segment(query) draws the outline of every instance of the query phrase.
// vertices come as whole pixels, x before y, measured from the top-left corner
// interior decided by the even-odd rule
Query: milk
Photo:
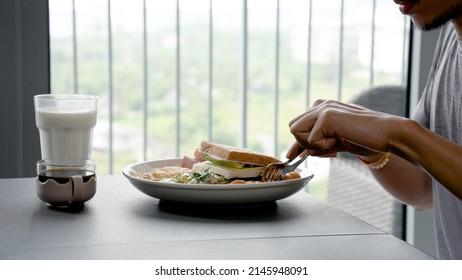
[[[38,127],[40,135],[41,153],[43,159],[60,158],[71,158],[90,159],[91,157],[93,128],[95,127],[97,115],[95,110],[81,109],[75,109],[71,111],[63,111],[61,108],[52,107],[37,109],[35,113],[36,119],[36,126]]]

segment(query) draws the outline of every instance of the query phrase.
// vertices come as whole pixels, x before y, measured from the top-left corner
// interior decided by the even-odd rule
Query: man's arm
[[[432,181],[430,176],[420,168],[400,157],[392,154],[387,165],[378,170],[370,169],[372,174],[381,185],[392,195],[400,201],[406,204],[410,205],[419,210],[427,209],[432,207]],[[370,162],[375,162],[381,158],[382,154],[377,155],[379,156],[363,157],[363,158]]]
[[[346,151],[365,156],[370,156],[366,160],[373,161],[371,156],[378,157],[376,153],[390,151],[400,157],[393,156],[388,165],[381,170],[373,171],[378,180],[392,193],[399,199],[414,206],[420,210],[431,206],[431,181],[430,176],[434,178],[460,199],[462,199],[462,146],[448,140],[421,126],[416,122],[409,119],[373,111],[358,106],[332,101],[320,101],[290,122],[290,128],[299,145],[308,150],[311,155],[323,156],[333,154],[337,152]],[[287,155],[290,159],[291,150]]]

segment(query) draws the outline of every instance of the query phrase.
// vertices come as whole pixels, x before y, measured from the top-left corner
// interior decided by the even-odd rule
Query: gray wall
[[[49,42],[48,19],[48,0],[0,0],[0,89],[2,98],[0,105],[0,178],[25,177],[35,176],[35,163],[40,157],[39,137],[35,124],[33,109],[33,96],[38,93],[48,93],[50,88],[49,75]]]

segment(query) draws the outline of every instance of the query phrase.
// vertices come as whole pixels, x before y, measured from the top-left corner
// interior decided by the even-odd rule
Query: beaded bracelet
[[[386,152],[378,161],[372,162],[372,163],[365,160],[360,156],[358,156],[359,160],[361,161],[368,167],[375,170],[378,170],[386,166],[389,161],[390,154],[391,154],[390,152]]]

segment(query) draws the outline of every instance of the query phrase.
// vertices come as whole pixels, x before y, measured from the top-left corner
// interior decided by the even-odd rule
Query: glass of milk
[[[39,130],[42,159],[69,159],[73,158],[82,159],[91,159],[93,130],[96,124],[97,114],[97,96],[76,94],[42,94],[34,96],[34,102],[36,125]]]

